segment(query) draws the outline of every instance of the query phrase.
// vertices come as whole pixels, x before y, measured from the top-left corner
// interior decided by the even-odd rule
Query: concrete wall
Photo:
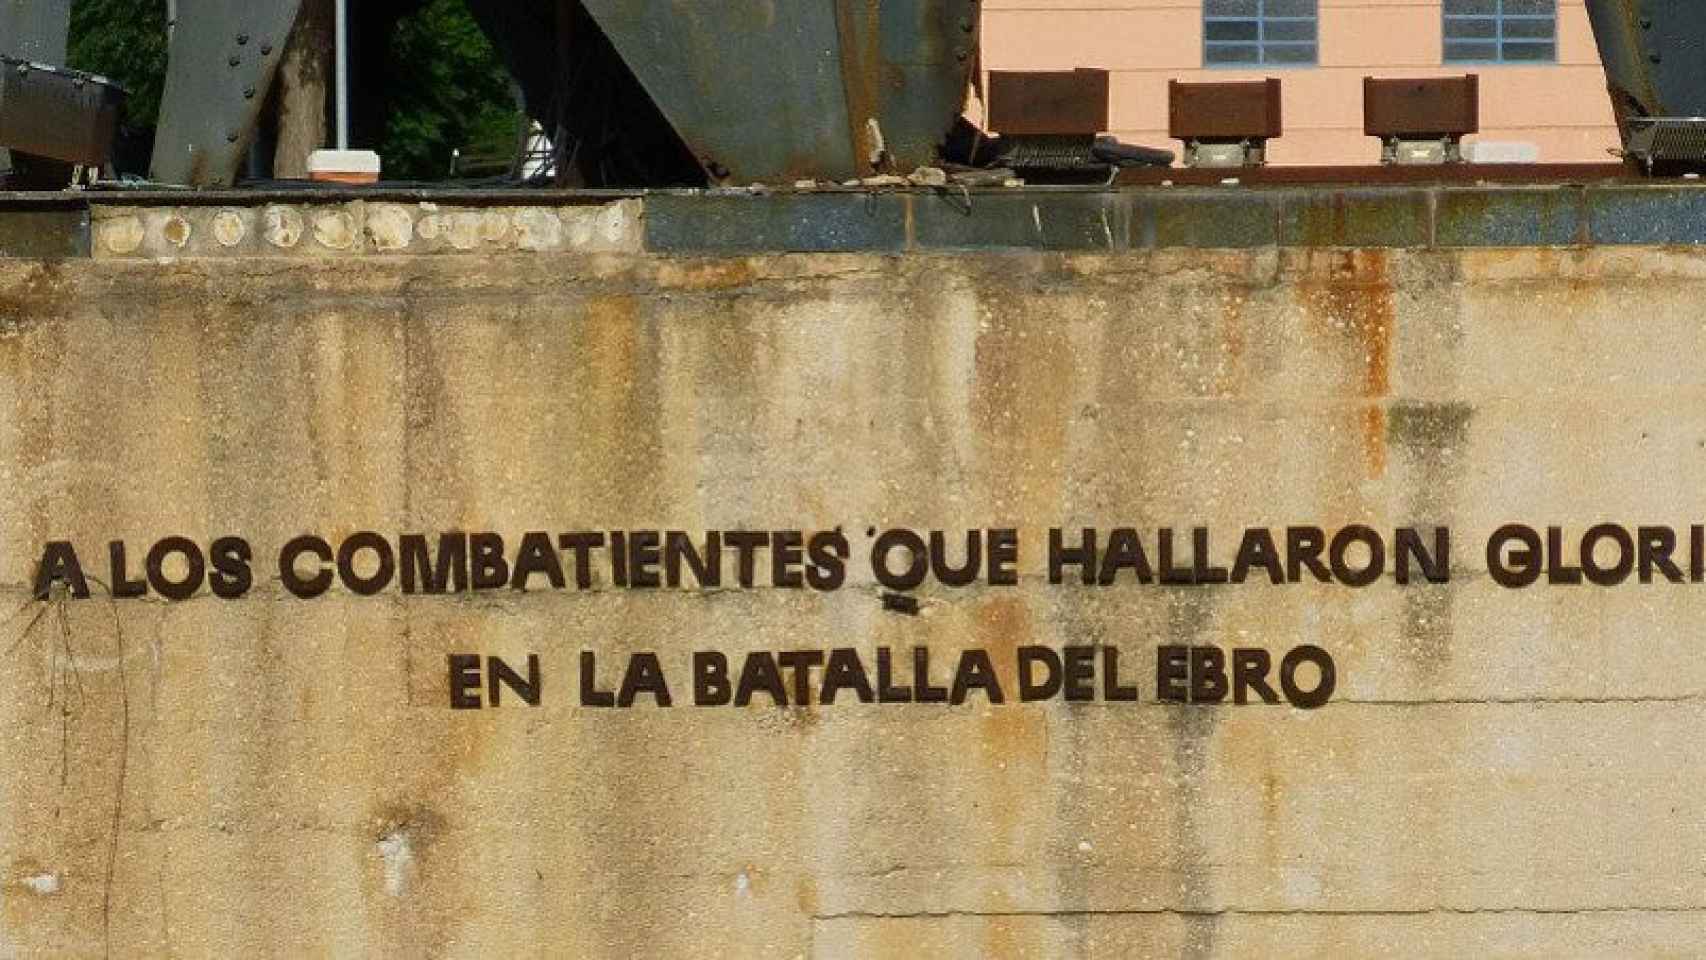
[[[1169,250],[1095,254],[664,256],[624,251],[301,257],[258,248],[229,256],[0,262],[0,574],[7,596],[0,692],[0,951],[25,956],[1165,956],[1684,956],[1706,937],[1700,743],[1706,670],[1696,636],[1706,588],[1692,584],[1506,589],[1490,581],[1478,544],[1499,524],[1698,523],[1706,256],[1665,248]],[[843,590],[528,590],[453,596],[290,596],[267,567],[290,536],[451,530],[828,528],[1017,526],[1022,538],[1019,585],[921,588],[917,616],[891,610],[856,563]],[[1015,647],[1111,645],[1133,666],[1140,702],[692,707],[680,678],[690,652],[928,646],[944,665],[963,648],[987,649],[1010,690]],[[1455,537],[1450,584],[1159,586],[1047,584],[1042,553],[1048,527],[1338,525],[1450,524]],[[102,578],[111,539],[137,552],[167,534],[252,542],[257,583],[239,600],[138,598],[30,599],[43,543],[67,539]],[[1291,647],[1305,642],[1332,652],[1339,688],[1325,707],[1159,704],[1151,680],[1159,644]],[[542,705],[450,710],[447,653],[542,658]],[[655,650],[676,684],[676,707],[581,708],[575,673],[583,650],[605,663]]]
[[[1465,142],[1490,141],[1531,145],[1542,162],[1602,162],[1619,143],[1603,74],[1582,0],[1558,0],[1558,62],[1539,66],[1445,64],[1443,60],[1441,0],[1319,0],[1319,65],[1308,67],[1267,66],[1254,71],[1203,67],[1203,3],[1194,0],[989,0],[983,11],[984,67],[997,70],[1044,70],[1092,67],[1110,70],[1110,110],[1113,132],[1130,142],[1167,146],[1167,81],[1222,81],[1279,77],[1283,82],[1284,136],[1270,144],[1269,161],[1278,164],[1367,164],[1379,161],[1379,144],[1362,131],[1362,78],[1452,76],[1474,71],[1481,79],[1481,133]]]

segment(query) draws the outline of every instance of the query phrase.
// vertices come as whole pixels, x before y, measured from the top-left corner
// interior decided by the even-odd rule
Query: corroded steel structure
[[[151,166],[151,176],[161,181],[205,186],[230,184],[249,143],[286,40],[300,8],[300,0],[180,0],[170,45],[170,57]]]
[[[1706,6],[1687,0],[1588,0],[1587,7],[1604,69],[1619,131],[1626,152],[1652,170],[1657,166],[1682,165],[1698,169],[1706,160]]]
[[[791,3],[745,0],[686,6],[662,0],[585,0],[588,11],[682,139],[714,176],[719,167],[735,180],[788,180],[801,177],[844,179],[889,169],[904,172],[934,161],[937,148],[962,108],[976,44],[975,4],[969,0],[820,0]]]
[[[976,60],[977,18],[974,0],[815,0],[798,3],[734,0],[684,7],[659,0],[560,0],[554,3],[470,0],[468,4],[524,90],[529,111],[559,140],[569,185],[598,186],[841,179],[888,171],[908,172],[932,161],[959,115]],[[184,0],[176,27],[152,173],[159,180],[207,186],[230,184],[249,138],[300,0],[234,3],[229,0]]]
[[[1706,6],[1687,0],[1587,0],[1587,8],[1621,127],[1629,117],[1686,117],[1706,115]]]
[[[562,186],[640,186],[862,177],[881,172],[905,172],[936,160],[955,127],[979,58],[976,0],[733,0],[685,5],[656,0],[466,0],[525,93],[528,110],[555,136]],[[155,179],[204,186],[230,184],[250,139],[301,0],[180,0],[152,170]],[[1626,149],[1647,162],[1706,162],[1706,7],[1684,0],[1588,0],[1587,5]],[[0,7],[0,52],[50,62],[63,57],[67,0],[17,0]]]

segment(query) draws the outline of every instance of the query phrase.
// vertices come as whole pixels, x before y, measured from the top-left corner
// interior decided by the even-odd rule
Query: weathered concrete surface
[[[24,955],[749,956],[1672,956],[1706,943],[1703,586],[1501,589],[1486,577],[1478,544],[1497,524],[1700,523],[1706,388],[1706,254],[1629,248],[1509,251],[1170,251],[1116,255],[798,256],[705,260],[637,255],[253,257],[0,262],[0,572],[8,598],[0,698],[0,948]],[[886,612],[858,563],[846,590],[501,592],[464,597],[288,597],[267,564],[296,533],[837,527],[881,526],[1022,528],[1021,585],[923,591],[919,617]],[[654,650],[677,672],[691,651],[928,645],[946,662],[959,648],[1106,643],[1143,668],[1163,642],[1290,647],[1307,641],[1335,654],[1340,691],[1323,709],[1156,704],[1152,670],[1135,672],[1143,702],[715,708],[676,707],[597,711],[575,705],[576,657]],[[1039,577],[1048,526],[1341,524],[1453,526],[1453,583],[1441,586],[1052,587]],[[143,545],[165,535],[249,537],[260,582],[244,599],[30,601],[28,585],[43,542],[69,538],[96,569],[111,538]],[[445,664],[450,651],[543,658],[543,705],[450,711]]]

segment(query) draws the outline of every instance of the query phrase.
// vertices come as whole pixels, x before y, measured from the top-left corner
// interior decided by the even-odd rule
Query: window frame
[[[1483,14],[1450,13],[1451,0],[1441,0],[1441,64],[1449,66],[1467,65],[1482,66],[1548,66],[1559,64],[1559,13],[1557,0],[1551,0],[1551,12],[1543,14],[1507,13],[1504,8],[1508,0],[1494,0],[1495,12]],[[1551,22],[1550,37],[1506,37],[1506,26],[1509,21],[1532,22]],[[1448,27],[1454,22],[1492,22],[1494,32],[1488,37],[1448,37]],[[1493,58],[1450,57],[1452,43],[1491,44],[1495,54]],[[1513,59],[1506,56],[1506,44],[1536,47],[1550,45],[1550,57],[1531,59]]]
[[[1202,64],[1204,69],[1233,70],[1303,68],[1317,67],[1320,63],[1320,0],[1309,0],[1313,11],[1305,16],[1267,14],[1268,4],[1276,0],[1256,0],[1255,15],[1233,16],[1210,14],[1210,0],[1205,0],[1202,7]],[[1255,40],[1210,40],[1210,26],[1214,23],[1255,23],[1256,35]],[[1309,23],[1315,28],[1311,40],[1271,40],[1266,37],[1269,23]],[[1256,50],[1256,59],[1233,61],[1211,59],[1211,49],[1247,48]],[[1271,47],[1290,48],[1308,48],[1311,54],[1307,60],[1271,60],[1266,57]]]

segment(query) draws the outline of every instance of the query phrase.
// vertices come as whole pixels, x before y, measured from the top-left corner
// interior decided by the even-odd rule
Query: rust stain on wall
[[[662,513],[656,499],[662,490],[646,466],[657,459],[662,435],[660,420],[656,332],[637,297],[601,296],[588,299],[576,328],[584,355],[587,394],[583,398],[587,415],[575,420],[582,448],[577,466],[608,493],[619,493],[638,510]]]
[[[758,277],[751,262],[745,259],[694,260],[677,263],[665,262],[657,267],[657,281],[660,285],[686,291],[706,291],[738,289],[752,284]]]
[[[1386,467],[1386,423],[1383,402],[1391,390],[1391,356],[1395,320],[1393,284],[1388,274],[1388,252],[1380,249],[1313,252],[1308,253],[1307,279],[1298,285],[1297,296],[1318,327],[1323,329],[1329,341],[1341,340],[1340,352],[1350,351],[1356,393],[1372,402],[1357,409],[1353,427],[1360,440],[1367,478],[1383,477]]]
[[[1372,478],[1380,477],[1384,474],[1387,462],[1386,427],[1386,412],[1384,407],[1377,405],[1370,405],[1363,408],[1360,434],[1367,475]]]
[[[992,659],[1003,691],[1010,700],[1017,700],[1019,693],[1018,679],[1014,667],[1017,647],[1033,642],[1033,628],[1028,607],[1016,598],[996,597],[978,602],[973,641],[968,646],[982,647]],[[986,712],[979,725],[983,763],[1039,771],[1047,768],[1046,719],[1032,713],[994,708]],[[994,795],[987,798],[986,812],[991,837],[1009,841],[1022,822],[1021,806],[1010,796]]]

